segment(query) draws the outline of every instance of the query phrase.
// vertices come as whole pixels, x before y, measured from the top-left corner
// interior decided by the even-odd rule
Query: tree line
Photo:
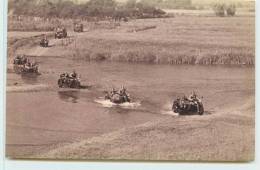
[[[111,17],[121,18],[132,17],[140,18],[151,17],[160,17],[166,13],[159,8],[157,4],[160,0],[152,0],[153,2],[151,3],[147,0],[135,1],[137,0],[129,0],[123,4],[118,3],[114,0],[90,0],[84,3],[79,4],[72,1],[66,0],[9,0],[8,11],[15,15],[20,15],[33,16],[47,18],[53,17],[64,18],[73,18],[96,17],[100,18]]]

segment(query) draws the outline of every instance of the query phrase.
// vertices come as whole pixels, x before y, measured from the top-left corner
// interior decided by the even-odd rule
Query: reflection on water
[[[36,74],[32,74],[28,73],[26,74],[21,74],[21,78],[24,83],[29,84],[34,84],[38,83],[38,76],[40,75]]]
[[[78,102],[79,96],[79,91],[75,91],[71,90],[72,91],[58,91],[59,98],[63,101],[67,102],[76,103]]]
[[[25,88],[32,88],[31,85],[35,88],[35,84],[45,84],[52,90],[46,91],[19,93],[7,93],[7,121],[27,128],[21,128],[13,126],[8,127],[12,134],[7,136],[8,143],[21,144],[46,144],[46,147],[54,141],[61,142],[70,142],[76,139],[85,139],[124,128],[130,127],[148,122],[156,121],[163,116],[171,118],[180,117],[171,110],[173,100],[178,96],[188,94],[193,90],[204,96],[203,102],[206,115],[223,113],[218,109],[232,108],[236,108],[248,102],[247,97],[254,94],[254,68],[248,68],[213,67],[195,66],[142,65],[138,64],[110,63],[73,63],[69,60],[61,58],[46,59],[42,58],[44,74],[38,77],[31,75],[22,76],[22,81],[26,82]],[[92,84],[94,88],[77,90],[71,89],[58,89],[57,84],[57,79],[60,73],[68,71],[71,67],[77,71],[81,78],[81,83],[84,85]],[[126,103],[118,106],[97,96],[102,96],[103,91],[119,86],[124,85],[135,103]],[[14,76],[9,73],[9,79],[14,82],[20,81],[20,76]],[[32,147],[28,148],[28,152],[33,152],[37,150]],[[29,129],[36,126],[34,130]],[[20,152],[14,148],[16,153]],[[28,106],[38,106],[36,107],[26,107]],[[51,129],[47,131],[41,129]],[[61,128],[64,133],[60,133]]]

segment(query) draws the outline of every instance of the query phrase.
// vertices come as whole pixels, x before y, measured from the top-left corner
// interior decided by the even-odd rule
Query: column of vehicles
[[[195,92],[191,92],[193,93],[188,97],[185,96],[181,97],[177,97],[173,102],[172,107],[172,111],[181,115],[192,114],[196,114],[203,115],[204,111],[204,107],[202,101],[202,96],[200,99]],[[28,56],[22,55],[18,55],[13,59],[14,70],[16,73],[21,74],[31,73],[32,74],[39,74],[39,65],[35,62],[29,60]],[[59,88],[66,88],[79,89],[83,88],[79,77],[75,70],[71,73],[65,72],[59,75],[57,83]],[[116,104],[130,103],[132,100],[126,88],[123,85],[121,89],[117,90],[113,88],[109,91],[105,91],[105,95],[104,96],[105,100],[108,100],[113,103]],[[55,38],[67,38],[67,32],[64,27],[57,27],[55,34]],[[83,32],[83,25],[79,23],[74,23],[74,32]],[[49,41],[45,35],[39,44],[43,47],[48,47]]]
[[[63,26],[59,26],[54,29],[55,32],[54,37],[56,39],[60,39],[67,38],[68,36],[67,29]],[[79,22],[74,22],[73,27],[74,32],[83,32],[84,28],[83,24]],[[46,35],[44,35],[42,39],[40,41],[40,46],[43,47],[48,47],[49,43],[49,40],[48,40]]]
[[[188,97],[185,96],[181,97],[177,97],[177,99],[173,101],[172,107],[172,111],[181,115],[192,114],[196,114],[203,115],[204,111],[204,107],[202,101],[202,96],[200,99],[195,92],[191,92],[193,93]],[[19,74],[32,73],[40,74],[38,70],[38,65],[36,62],[32,62],[24,55],[17,55],[14,60],[13,62],[14,66],[14,71]],[[63,72],[65,73],[60,74],[59,78],[57,82],[59,88],[65,88],[80,89],[85,86],[81,86],[81,82],[79,77],[75,70],[74,69],[72,73]],[[105,91],[105,95],[104,98],[109,101],[116,104],[129,103],[132,101],[129,94],[124,86],[122,86],[122,88],[118,90],[117,91],[114,87],[109,91]]]

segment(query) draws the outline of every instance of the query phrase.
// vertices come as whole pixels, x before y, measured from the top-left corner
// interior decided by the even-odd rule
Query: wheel
[[[81,87],[80,82],[76,81],[76,88],[80,89]]]
[[[63,87],[63,83],[61,78],[60,80],[59,78],[58,83],[59,88],[62,88]]]
[[[39,74],[37,73],[39,73],[39,69],[37,65],[36,67],[35,69],[35,73]]]
[[[71,88],[75,88],[79,89],[80,87],[80,82],[76,80],[73,80],[71,83]]]
[[[204,111],[204,107],[202,103],[199,103],[199,115],[203,115]]]

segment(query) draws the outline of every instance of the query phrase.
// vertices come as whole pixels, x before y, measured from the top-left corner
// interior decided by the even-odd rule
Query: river
[[[60,57],[41,57],[32,58],[40,63],[40,72],[43,74],[39,76],[23,76],[10,72],[7,75],[7,84],[11,89],[15,85],[25,87],[20,91],[7,91],[7,138],[7,156],[14,157],[24,156],[46,151],[61,145],[111,132],[117,130],[153,121],[163,117],[173,119],[178,116],[171,111],[171,106],[173,99],[184,94],[189,95],[194,90],[201,98],[203,95],[203,102],[205,109],[205,116],[211,116],[215,114],[221,114],[221,110],[234,108],[247,102],[249,98],[254,96],[254,68],[250,67],[204,66],[178,65],[156,65],[98,62],[91,62]],[[126,87],[132,98],[133,104],[118,106],[114,106],[110,105],[103,100],[104,91],[109,90],[113,87],[120,88],[122,85]],[[90,88],[77,90],[61,89],[57,88],[57,80],[60,74],[65,71],[70,72],[75,69],[79,74],[83,84]],[[39,86],[33,90],[29,89],[34,86]]]

